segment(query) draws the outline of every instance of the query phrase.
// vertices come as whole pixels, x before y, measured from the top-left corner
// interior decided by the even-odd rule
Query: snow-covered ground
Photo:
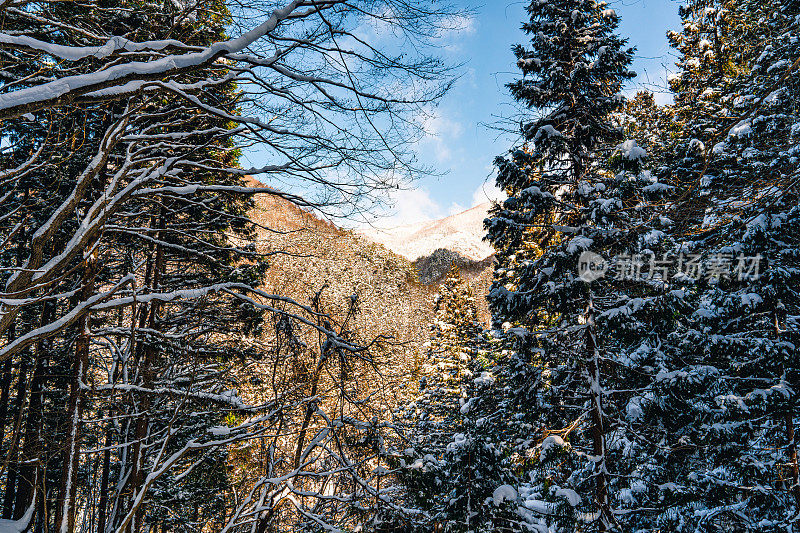
[[[420,257],[428,255],[439,248],[444,248],[457,252],[463,256],[478,261],[493,255],[494,251],[489,243],[482,241],[485,234],[483,223],[491,203],[487,202],[457,214],[442,219],[388,228],[365,228],[358,232],[371,240],[412,261]]]

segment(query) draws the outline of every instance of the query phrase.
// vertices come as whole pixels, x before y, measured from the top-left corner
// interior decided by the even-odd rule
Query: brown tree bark
[[[25,426],[24,439],[20,461],[19,479],[15,504],[14,519],[19,519],[30,505],[35,489],[34,485],[40,466],[40,455],[43,451],[41,444],[42,396],[45,383],[48,364],[49,341],[42,341],[36,344],[35,359],[28,410]],[[55,311],[55,302],[46,302],[43,306],[41,316],[40,325],[46,324],[54,319]]]
[[[109,420],[105,435],[101,477],[99,492],[97,533],[105,533],[107,520],[108,492],[110,473],[110,460],[111,452],[110,448],[113,438],[111,421]],[[110,407],[107,411],[109,419],[112,417],[112,410]]]
[[[63,465],[56,510],[56,530],[60,533],[72,533],[75,528],[75,505],[77,471],[79,463],[81,436],[81,421],[83,409],[81,386],[85,381],[89,358],[90,338],[90,313],[86,312],[78,322],[78,336],[76,340],[74,368],[67,405],[68,431],[67,435],[65,460]],[[80,297],[82,301],[87,299],[93,294],[97,260],[96,248],[85,260]]]
[[[135,430],[135,440],[132,453],[133,469],[130,480],[132,498],[144,481],[142,445],[148,435],[150,418],[148,412],[151,406],[150,396],[144,393],[139,404],[141,412],[137,418]],[[144,346],[144,355],[141,366],[140,380],[143,387],[148,388],[152,385],[154,376],[153,368],[157,355],[157,350],[152,342],[146,342]],[[164,273],[165,263],[164,249],[161,245],[155,244],[155,257],[152,269],[152,280],[148,284],[152,290],[158,290]],[[146,324],[148,329],[156,330],[158,326],[158,315],[160,308],[160,302],[151,302],[146,315]],[[131,531],[137,531],[144,519],[144,508],[140,507],[129,526]],[[163,207],[154,225],[160,230],[164,225],[165,213]],[[161,240],[164,232],[160,231],[156,235],[156,240]]]
[[[0,452],[2,452],[3,436],[6,435],[6,425],[8,413],[8,408],[10,396],[10,391],[12,379],[11,366],[12,362],[10,358],[3,362],[2,369],[0,376]],[[9,340],[13,340],[13,325],[9,332]],[[4,509],[0,513],[1,518],[11,518],[5,514]]]
[[[17,388],[15,404],[16,417],[12,417],[11,440],[4,465],[7,469],[6,485],[4,494],[2,516],[10,519],[13,515],[13,506],[15,500],[19,466],[19,443],[27,390],[27,353],[23,353],[17,380]]]
[[[606,475],[606,450],[604,420],[600,374],[599,350],[597,346],[593,303],[590,298],[586,318],[586,333],[585,340],[587,369],[589,376],[589,389],[591,408],[593,451],[595,459],[595,467],[593,475],[595,479],[594,499],[599,511],[598,523],[598,531],[603,532],[613,530],[614,518],[609,506],[608,489],[608,483]]]

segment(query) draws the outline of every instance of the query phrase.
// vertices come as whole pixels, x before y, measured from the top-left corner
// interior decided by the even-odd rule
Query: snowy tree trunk
[[[599,511],[598,522],[598,529],[600,532],[614,530],[614,518],[609,507],[606,456],[606,448],[600,370],[599,351],[597,347],[593,301],[590,299],[586,314],[586,351],[591,407],[592,431],[595,489],[594,499]]]
[[[87,370],[91,337],[90,328],[90,314],[87,310],[79,320],[75,351],[75,364],[68,402],[67,419],[69,424],[66,445],[67,451],[64,462],[59,492],[59,499],[56,511],[56,528],[59,533],[72,533],[75,529],[75,501],[77,485],[77,472],[79,465],[81,436],[81,422],[83,407],[81,388],[85,380]],[[85,260],[82,281],[81,300],[86,301],[94,292],[94,281],[97,263],[97,249],[91,246],[92,251]]]

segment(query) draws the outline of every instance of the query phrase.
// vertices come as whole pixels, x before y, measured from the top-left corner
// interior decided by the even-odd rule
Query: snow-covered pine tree
[[[687,232],[702,218],[704,209],[704,193],[711,185],[712,176],[706,172],[709,152],[727,133],[726,125],[735,112],[730,86],[746,72],[755,57],[760,38],[758,27],[762,26],[763,4],[738,2],[729,0],[688,0],[679,9],[682,25],[681,31],[668,32],[670,43],[679,54],[678,73],[670,76],[669,83],[675,101],[670,111],[672,119],[670,128],[666,175],[660,174],[665,181],[676,184],[690,201],[681,202],[681,216],[676,220],[677,228]]]
[[[423,367],[419,397],[401,410],[402,423],[409,434],[411,447],[406,450],[404,460],[406,467],[400,471],[404,488],[410,500],[424,512],[416,525],[422,531],[429,531],[432,526],[447,532],[474,531],[481,524],[491,523],[492,509],[484,506],[485,501],[495,489],[492,478],[482,470],[496,462],[495,451],[491,444],[477,438],[476,423],[472,408],[476,391],[494,379],[484,369],[486,365],[483,335],[474,295],[457,267],[453,264],[434,299],[434,317],[428,351],[428,359]]]
[[[524,518],[532,525],[572,530],[582,522],[602,531],[617,528],[609,496],[611,469],[607,463],[608,416],[604,410],[604,382],[613,368],[603,355],[595,319],[595,300],[615,297],[609,278],[587,283],[578,277],[579,256],[588,250],[610,256],[638,245],[638,233],[625,234],[625,230],[642,225],[646,210],[633,208],[641,201],[635,193],[644,184],[622,171],[618,176],[601,167],[622,138],[612,119],[624,101],[618,94],[623,82],[633,75],[629,70],[633,52],[615,32],[620,19],[602,3],[587,1],[532,2],[528,9],[531,19],[522,28],[531,35],[531,46],[514,48],[523,77],[510,85],[512,94],[522,103],[541,112],[541,117],[521,124],[526,146],[497,161],[499,185],[510,197],[494,209],[487,223],[488,237],[497,250],[498,264],[490,297],[495,327],[506,329],[508,338],[516,338],[500,360],[496,371],[504,398],[494,403],[496,415],[508,421],[502,438],[510,456],[516,456]],[[645,153],[633,140],[618,146],[622,163],[637,166]]]
[[[681,54],[677,65],[681,72],[670,77],[670,85],[675,95],[674,111],[678,123],[692,123],[694,127],[689,133],[705,143],[717,132],[729,108],[729,103],[725,97],[725,88],[746,66],[748,56],[752,51],[754,43],[745,41],[746,25],[741,19],[742,11],[740,3],[729,0],[688,0],[679,9],[683,30],[668,32],[671,45]]]
[[[623,112],[619,114],[618,122],[623,131],[624,139],[633,140],[647,153],[647,159],[641,170],[648,170],[654,174],[659,175],[658,167],[666,160],[670,147],[673,143],[673,137],[676,133],[673,124],[673,110],[671,106],[659,106],[656,102],[654,94],[648,91],[640,91],[627,101]]]
[[[445,448],[458,428],[458,410],[465,397],[463,384],[469,373],[470,355],[468,349],[481,330],[475,300],[468,285],[461,275],[457,266],[452,265],[434,300],[434,321],[432,325],[426,361],[422,368],[422,376],[420,380],[420,396],[415,402],[418,421],[416,435],[420,439],[417,446],[440,458]]]
[[[727,45],[749,52],[735,76],[730,76],[719,99],[727,105],[729,115],[714,121],[715,132],[693,186],[702,193],[701,208],[684,226],[692,231],[682,244],[702,257],[705,269],[703,277],[692,289],[693,313],[678,359],[683,365],[663,374],[659,393],[676,413],[683,406],[685,426],[678,431],[683,441],[681,456],[691,458],[686,478],[674,479],[674,492],[682,494],[686,506],[676,507],[666,526],[679,531],[787,531],[797,527],[800,504],[796,436],[800,366],[798,359],[800,300],[798,293],[800,216],[796,186],[798,175],[797,143],[799,90],[795,80],[800,53],[797,37],[800,11],[797,2],[738,2],[726,16],[739,21],[744,31]]]

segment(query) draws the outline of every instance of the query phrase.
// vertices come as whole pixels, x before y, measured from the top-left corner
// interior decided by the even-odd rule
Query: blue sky
[[[519,28],[525,17],[525,2],[499,0],[480,4],[463,2],[475,10],[474,14],[445,49],[448,60],[465,63],[462,75],[452,92],[447,95],[427,124],[430,135],[418,145],[419,159],[445,175],[421,179],[413,189],[400,191],[394,196],[394,206],[386,216],[374,221],[375,225],[385,227],[439,218],[469,208],[496,195],[491,184],[492,164],[494,157],[508,149],[514,139],[488,127],[518,113],[504,85],[518,75],[510,48],[515,43],[525,43],[525,37]],[[678,0],[614,0],[607,2],[622,18],[620,33],[630,39],[630,44],[637,47],[634,69],[639,75],[626,89],[631,92],[644,87],[656,92],[659,102],[669,102],[671,97],[665,89],[666,69],[674,70],[675,58],[666,38],[666,31],[679,29]]]

